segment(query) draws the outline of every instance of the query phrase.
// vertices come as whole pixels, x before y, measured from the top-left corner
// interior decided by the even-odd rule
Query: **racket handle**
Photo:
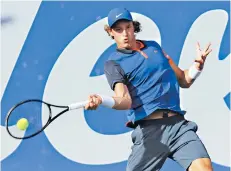
[[[87,101],[81,101],[83,102],[79,102],[68,105],[70,111],[71,110],[78,109],[83,107],[89,102]]]

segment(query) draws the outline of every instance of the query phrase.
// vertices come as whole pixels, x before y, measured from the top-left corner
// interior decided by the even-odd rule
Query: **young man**
[[[140,22],[134,22],[130,13],[127,9],[117,8],[110,11],[108,18],[108,25],[104,28],[107,32],[115,41],[117,45],[117,49],[111,55],[109,59],[105,64],[105,74],[111,88],[115,93],[114,97],[99,95],[89,95],[89,102],[84,108],[88,110],[95,110],[100,104],[118,110],[124,110],[129,109],[128,118],[131,122],[127,125],[135,128],[132,134],[132,139],[133,143],[132,152],[128,160],[127,171],[153,171],[160,170],[165,161],[168,157],[176,161],[185,169],[191,171],[211,171],[212,167],[210,158],[203,144],[196,133],[197,129],[197,125],[193,122],[184,119],[185,111],[181,110],[179,96],[178,85],[183,88],[189,88],[202,71],[207,55],[211,52],[210,43],[203,52],[197,43],[197,56],[193,64],[189,69],[184,71],[179,68],[173,61],[161,48],[157,42],[136,40],[135,36],[140,30]]]

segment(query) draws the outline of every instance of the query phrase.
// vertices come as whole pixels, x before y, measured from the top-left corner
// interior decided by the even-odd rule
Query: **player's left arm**
[[[211,44],[209,43],[205,49],[205,50],[201,51],[199,43],[197,43],[196,48],[197,53],[197,57],[194,62],[192,66],[189,69],[183,70],[178,67],[167,53],[163,51],[163,52],[165,56],[169,61],[169,63],[171,67],[175,73],[179,84],[181,88],[188,88],[192,85],[195,80],[200,74],[203,69],[205,62],[206,58],[212,50],[213,49],[210,49]]]

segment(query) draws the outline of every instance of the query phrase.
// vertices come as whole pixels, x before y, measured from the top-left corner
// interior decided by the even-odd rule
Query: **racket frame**
[[[18,103],[10,109],[6,116],[5,125],[6,125],[6,129],[10,136],[11,136],[16,139],[27,139],[35,136],[42,132],[48,125],[61,115],[66,112],[70,110],[69,106],[65,106],[55,105],[48,103],[38,99],[28,99],[30,100],[25,100]],[[18,137],[13,135],[10,131],[9,128],[9,123],[8,125],[9,118],[11,114],[14,110],[15,109],[19,106],[26,103],[30,103],[28,102],[39,102],[39,103],[47,105],[49,109],[49,118],[46,124],[38,131],[30,135],[22,137]],[[56,115],[53,118],[52,115],[52,111],[51,107],[64,108],[66,109],[60,112]]]

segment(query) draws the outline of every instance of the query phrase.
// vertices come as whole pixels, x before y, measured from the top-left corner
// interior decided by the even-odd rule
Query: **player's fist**
[[[98,108],[98,107],[102,102],[102,100],[100,96],[98,95],[93,94],[95,95],[90,95],[88,98],[88,102],[89,100],[88,104],[85,105],[85,109],[88,110],[94,110]]]

